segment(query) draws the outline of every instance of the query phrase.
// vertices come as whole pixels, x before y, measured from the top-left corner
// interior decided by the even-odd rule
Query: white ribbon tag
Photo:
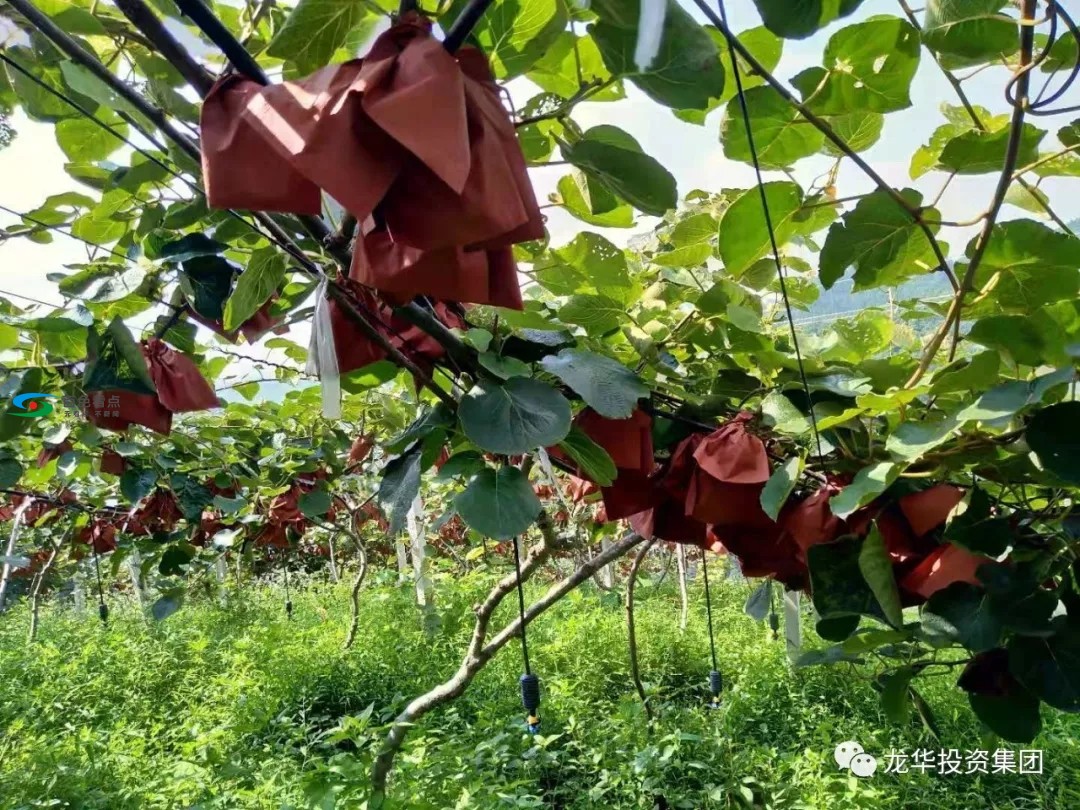
[[[323,417],[330,419],[337,419],[341,417],[341,397],[340,378],[328,299],[329,277],[322,277],[316,292],[316,303],[306,368],[307,373],[318,376],[321,386]]]

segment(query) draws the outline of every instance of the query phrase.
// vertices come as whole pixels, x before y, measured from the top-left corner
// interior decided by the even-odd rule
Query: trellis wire
[[[815,441],[818,458],[823,456],[821,439],[814,410],[811,392],[800,348],[793,312],[787,290],[786,277],[769,205],[763,176],[747,103],[745,96],[738,56],[733,45],[733,37],[727,24],[727,16],[724,0],[718,0],[718,10],[725,29],[729,55],[736,84],[737,95],[748,141],[748,145],[754,168],[766,226],[774,259],[777,269],[783,301],[789,326],[800,377],[807,400],[807,407]]]

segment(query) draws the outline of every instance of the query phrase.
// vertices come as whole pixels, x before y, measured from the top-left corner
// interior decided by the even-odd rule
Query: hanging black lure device
[[[706,600],[707,618],[712,668],[709,674],[709,683],[711,699],[708,707],[715,709],[720,707],[723,688],[723,677],[718,668],[711,605],[711,596],[708,576],[707,561],[707,552],[702,549],[702,570]]]
[[[520,558],[519,540],[516,536],[513,540],[514,557],[519,606],[519,615],[524,672],[519,681],[522,703],[527,713],[526,725],[530,734],[538,734],[541,726],[541,720],[539,715],[540,699],[540,679],[531,670],[529,662]]]

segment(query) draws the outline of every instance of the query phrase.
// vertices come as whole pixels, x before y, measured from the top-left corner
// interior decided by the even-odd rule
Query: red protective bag
[[[421,367],[429,366],[446,352],[443,347],[426,332],[395,315],[392,308],[371,291],[350,280],[339,278],[339,282],[347,290],[361,312],[386,339],[409,359]],[[344,374],[386,358],[386,350],[368,336],[344,308],[332,298],[328,301],[331,323],[340,374]],[[444,302],[436,302],[431,306],[434,316],[449,329],[464,328],[465,323],[462,317]]]
[[[174,493],[170,490],[159,487],[134,514],[130,520],[120,519],[121,528],[133,534],[142,534],[167,533],[173,531],[183,517]]]
[[[455,59],[431,34],[431,21],[412,11],[379,37],[364,58],[325,68],[303,79],[254,90],[245,79],[215,88],[208,100],[211,110],[204,115],[203,142],[209,142],[206,177],[213,185],[211,203],[227,199],[233,207],[261,208],[264,202],[257,191],[245,192],[261,156],[271,154],[262,171],[278,172],[283,162],[294,175],[328,192],[362,223],[377,212],[381,236],[359,241],[350,275],[356,280],[405,299],[418,295],[517,308],[522,306],[511,244],[544,237],[543,222],[512,121],[502,103],[486,57],[475,49],[463,48]],[[280,207],[284,193],[270,194],[270,202]]]
[[[80,530],[73,541],[77,544],[90,545],[96,554],[103,554],[115,550],[117,546],[116,539],[116,528],[109,523],[100,519],[97,519]]]
[[[263,87],[247,99],[240,112],[243,122],[262,138],[255,155],[268,157],[270,166],[278,166],[280,161],[287,163],[295,173],[332,196],[359,219],[366,217],[386,193],[407,157],[406,151],[372,121],[363,111],[361,102],[364,83],[361,77],[362,59],[324,67],[304,79]]]
[[[393,240],[386,230],[373,230],[358,238],[355,244],[350,272],[350,279],[379,290],[397,303],[404,303],[419,294],[472,304],[484,304],[519,310],[523,307],[516,266],[510,249],[470,250],[457,246],[425,251]]]
[[[144,394],[122,389],[112,389],[104,391],[96,391],[91,394],[84,413],[87,419],[97,427],[118,432],[124,432],[133,424],[139,424],[163,435],[167,435],[171,432],[172,412],[163,406],[155,394]]]
[[[57,445],[44,447],[38,454],[36,463],[38,468],[44,467],[51,461],[59,458],[64,454],[73,450],[73,447],[68,440],[65,440]]]
[[[658,486],[655,478],[633,470],[625,470],[620,472],[612,486],[601,488],[606,518],[610,521],[624,519],[651,509],[664,501],[664,492]]]
[[[59,513],[57,505],[50,501],[37,499],[22,513],[22,526],[30,526],[36,524],[41,518],[53,512],[53,516],[48,522],[52,521]],[[7,519],[12,518],[27,496],[19,495],[13,495],[10,502],[11,508],[5,509],[2,518]]]
[[[740,526],[717,527],[713,530],[724,547],[739,559],[741,571],[746,577],[769,577],[780,581],[789,589],[796,590],[805,588],[808,583],[808,570],[794,539],[778,525],[760,528]]]
[[[693,456],[697,448],[704,439],[704,435],[696,433],[690,435],[677,444],[664,468],[659,473],[657,478],[660,488],[677,500],[686,501],[697,466]]]
[[[634,531],[647,539],[654,537],[667,541],[706,548],[707,525],[685,514],[682,501],[667,496],[651,509],[630,516],[629,522]]]
[[[946,484],[940,484],[922,491],[901,497],[898,502],[900,509],[915,535],[922,537],[944,524],[951,512],[964,499],[965,491],[957,487]]]
[[[525,171],[525,164],[512,122],[502,104],[486,58],[473,48],[462,48],[458,55],[458,75],[462,77],[470,158],[466,183],[460,191],[453,188],[422,162],[410,161],[390,189],[381,207],[394,239],[425,250],[461,244],[484,247],[506,247],[514,243],[543,238],[543,222]],[[426,207],[424,217],[415,217],[416,200],[424,200]],[[433,39],[427,38],[423,45],[413,44],[417,52]]]
[[[974,585],[982,585],[975,573],[982,564],[993,562],[991,558],[973,554],[959,546],[952,544],[943,544],[930,554],[900,581],[901,588],[911,594],[922,599],[927,599],[935,593],[956,582],[964,582]]]
[[[763,510],[760,504],[760,496],[771,474],[767,453],[760,439],[747,431],[746,426],[754,415],[743,412],[712,433],[694,444],[692,460],[684,458],[680,462],[687,467],[694,465],[686,495],[686,509],[688,514],[703,522],[723,526],[752,526],[768,528],[774,523]],[[688,452],[689,445],[682,452]]]
[[[367,336],[344,308],[331,297],[327,303],[329,311],[339,370],[342,375],[387,358],[387,352],[371,338]],[[382,304],[371,292],[356,285],[350,285],[353,294],[363,308],[362,313],[371,315],[372,319],[378,321]]]
[[[369,521],[374,520],[380,532],[386,532],[389,528],[389,523],[378,505],[373,501],[367,501],[353,516],[354,530],[359,531],[361,527]]]
[[[841,491],[846,484],[846,480],[829,476],[825,484],[817,491],[802,500],[789,501],[779,516],[779,521],[784,531],[790,535],[798,547],[801,559],[805,561],[807,551],[811,546],[834,541],[845,535],[858,533],[844,520],[834,515],[830,507],[830,500]]]
[[[123,456],[110,448],[103,449],[99,464],[99,471],[118,476],[122,475],[126,469],[126,462]]]
[[[160,402],[165,408],[174,413],[206,410],[220,406],[220,402],[212,389],[191,359],[177,352],[157,338],[151,338],[143,343],[143,351]]]
[[[190,542],[193,545],[202,547],[207,545],[218,532],[225,528],[225,524],[222,522],[220,514],[213,510],[204,510],[201,515],[199,523],[192,535]]]
[[[896,569],[905,572],[916,564],[934,549],[935,545],[932,540],[928,542],[915,535],[898,509],[893,505],[878,514],[876,524],[884,541],[886,549]],[[859,535],[865,534],[869,527],[868,521],[864,528],[860,526]]]
[[[231,208],[313,215],[321,213],[321,195],[319,187],[294,170],[287,161],[269,149],[263,136],[243,115],[247,106],[263,90],[258,83],[237,74],[232,74],[217,81],[203,102],[200,118],[200,127],[203,174],[208,203],[213,208]]]
[[[284,334],[288,332],[288,327],[279,326],[284,320],[283,316],[274,317],[270,315],[270,310],[278,295],[275,294],[250,318],[233,331],[226,331],[222,322],[209,319],[198,314],[189,306],[187,312],[191,319],[205,326],[232,343],[236,342],[241,333],[244,337],[248,344],[256,343],[262,336],[272,331],[276,334]]]
[[[364,434],[356,438],[352,445],[348,457],[348,461],[352,464],[358,465],[363,463],[370,454],[375,445],[374,439],[370,435]]]
[[[475,112],[485,126],[488,134],[498,142],[499,151],[513,180],[514,189],[524,211],[525,220],[513,229],[478,245],[484,248],[508,247],[521,242],[544,239],[545,235],[544,221],[527,170],[527,164],[518,139],[516,129],[502,102],[501,89],[495,81],[489,61],[482,51],[472,47],[462,47],[456,57],[465,77],[465,87],[470,113]],[[487,193],[497,192],[508,195],[503,200],[507,206],[514,206],[508,187],[502,186],[495,189],[485,189]],[[500,201],[492,200],[488,205],[499,205]],[[470,127],[474,120],[470,114]]]
[[[568,498],[575,503],[583,501],[590,496],[600,491],[600,488],[593,482],[575,475],[570,475],[565,488],[565,493]]]
[[[765,446],[759,438],[747,430],[747,425],[754,419],[753,414],[743,412],[700,441],[694,452],[694,458],[700,469],[718,481],[731,484],[765,484],[772,474]]]
[[[277,525],[296,524],[302,523],[305,519],[299,507],[299,496],[301,492],[299,486],[294,483],[289,490],[274,497],[271,501],[267,511],[267,517],[270,522]]]
[[[270,523],[266,523],[253,540],[256,547],[262,547],[289,548],[289,544],[288,537],[285,525]]]
[[[219,400],[192,360],[155,337],[141,343],[141,349],[157,394],[145,394],[123,389],[112,389],[93,392],[86,406],[85,415],[89,421],[99,427],[120,432],[126,431],[132,424],[139,424],[167,436],[171,430],[172,413],[177,412],[196,411],[220,407]]]
[[[647,475],[654,471],[655,465],[652,437],[652,418],[642,410],[635,410],[628,419],[609,419],[586,407],[575,417],[574,424],[609,454],[618,469],[638,472]]]

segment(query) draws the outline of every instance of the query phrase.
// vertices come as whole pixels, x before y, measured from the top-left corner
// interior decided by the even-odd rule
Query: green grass
[[[895,748],[1020,748],[984,739],[951,675],[919,682],[940,723],[942,742],[932,741],[916,718],[903,728],[886,723],[866,675],[846,667],[791,670],[781,643],[741,612],[748,587],[730,584],[717,589],[718,656],[728,684],[722,710],[704,709],[708,654],[701,594],[694,589],[690,627],[680,634],[676,595],[642,584],[637,614],[643,675],[656,702],[658,721],[648,728],[628,674],[624,616],[618,596],[601,594],[589,584],[543,617],[529,632],[530,652],[544,689],[544,737],[524,735],[517,686],[521,655],[516,643],[506,648],[460,700],[423,720],[397,761],[391,792],[397,808],[652,808],[657,794],[677,808],[933,808],[937,810],[1080,807],[1080,720],[1047,712],[1043,735],[1030,747],[1044,749],[1044,775],[878,775],[863,781],[838,771],[831,755],[837,742],[855,738],[872,754]],[[354,650],[340,651],[347,616],[347,591],[325,585],[294,593],[295,619],[286,621],[279,592],[249,588],[229,603],[190,603],[162,624],[146,623],[131,606],[115,604],[108,630],[92,614],[46,608],[37,644],[26,645],[27,614],[21,605],[4,616],[0,625],[0,807],[149,808],[214,808],[363,807],[371,758],[385,723],[410,698],[453,673],[471,626],[471,608],[491,578],[439,581],[439,621],[428,636],[409,589],[380,585],[363,592],[360,632]],[[496,618],[506,621],[514,607],[509,598]]]

